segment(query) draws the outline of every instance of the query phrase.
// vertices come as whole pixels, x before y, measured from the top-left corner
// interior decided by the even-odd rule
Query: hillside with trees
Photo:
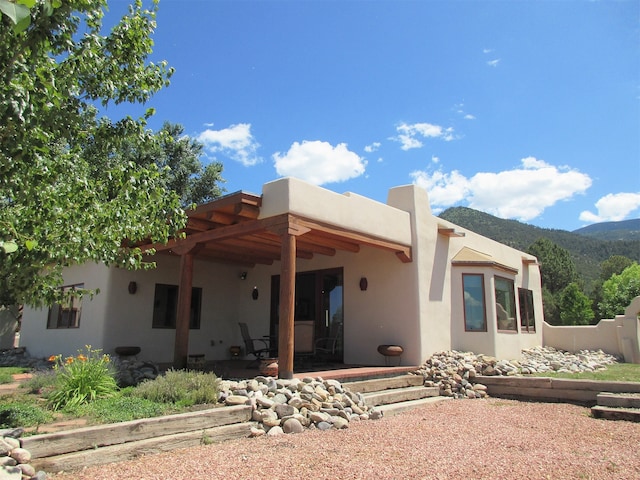
[[[640,240],[640,219],[632,219],[630,220],[611,222],[604,222],[590,225],[573,231],[572,233],[578,234],[595,238],[602,240]]]

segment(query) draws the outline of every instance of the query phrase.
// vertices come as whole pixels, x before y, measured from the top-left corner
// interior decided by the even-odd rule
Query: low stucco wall
[[[601,349],[607,353],[621,357],[628,363],[640,363],[640,320],[637,315],[640,311],[640,296],[634,299],[626,310],[624,315],[619,315],[612,319],[603,319],[597,325],[581,326],[554,326],[544,323],[543,330],[543,345],[573,352],[586,349],[591,350]]]

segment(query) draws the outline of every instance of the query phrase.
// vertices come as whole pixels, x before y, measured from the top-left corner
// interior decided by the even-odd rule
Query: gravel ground
[[[309,431],[301,434],[242,439],[143,457],[130,461],[85,469],[79,472],[53,475],[54,480],[90,479],[95,480],[130,479],[291,479],[304,477],[318,479],[551,479],[640,479],[640,423],[591,419],[589,409],[573,405],[525,402],[497,399],[480,400],[452,400],[430,405],[376,421],[352,422],[348,429],[339,431]]]

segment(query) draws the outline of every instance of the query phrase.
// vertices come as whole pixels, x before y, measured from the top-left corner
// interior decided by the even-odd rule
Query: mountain
[[[624,240],[604,240],[588,234],[583,234],[556,229],[546,229],[513,220],[501,219],[486,213],[465,207],[453,207],[442,212],[439,217],[479,234],[524,251],[540,237],[545,237],[569,251],[575,263],[577,271],[583,278],[588,289],[599,276],[600,272],[599,264],[613,255],[622,255],[640,263],[640,239]],[[617,224],[626,222],[606,222]],[[636,224],[631,223],[631,229]],[[625,223],[625,232],[628,226]]]
[[[588,236],[602,240],[640,240],[640,219],[633,219],[614,222],[604,222],[590,225],[573,231],[572,233]]]

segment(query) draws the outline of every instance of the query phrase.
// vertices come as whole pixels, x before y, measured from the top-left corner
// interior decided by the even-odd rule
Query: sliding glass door
[[[295,315],[294,319],[295,351],[297,355],[307,354],[322,358],[329,361],[343,362],[343,269],[333,269],[296,273]],[[271,336],[277,339],[279,318],[279,294],[280,276],[273,276],[271,288]]]

